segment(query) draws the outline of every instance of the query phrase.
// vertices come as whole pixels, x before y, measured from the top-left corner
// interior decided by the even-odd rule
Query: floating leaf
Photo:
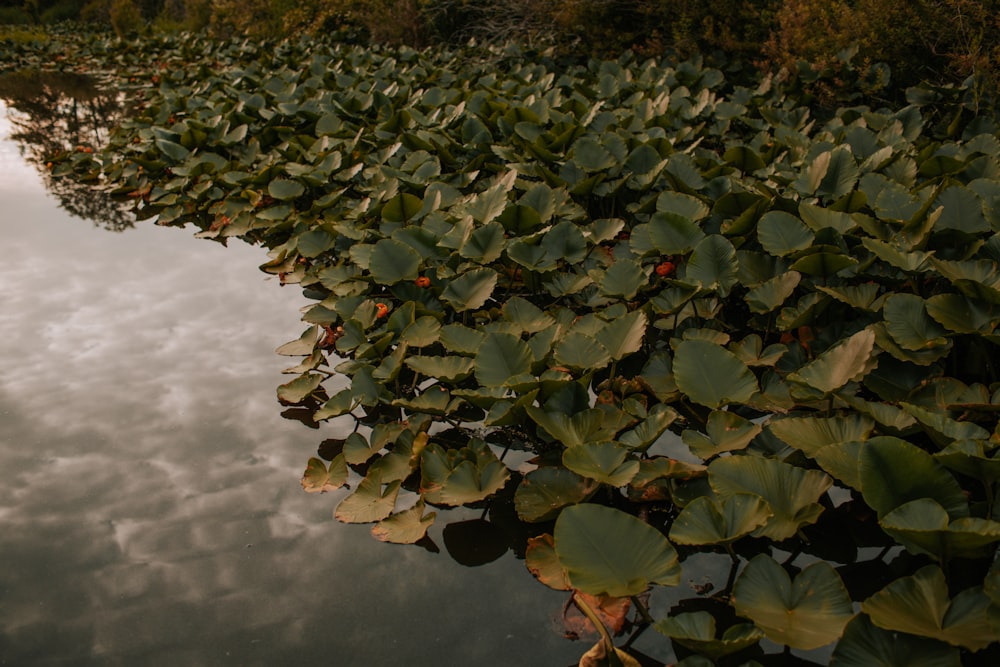
[[[947,562],[951,557],[980,558],[988,555],[987,547],[1000,540],[1000,522],[984,519],[967,517],[950,520],[948,514],[940,504],[931,498],[920,498],[899,506],[882,517],[879,522],[886,532],[913,553],[929,555],[940,562]]]
[[[794,536],[803,525],[808,525],[816,522],[824,509],[817,501],[832,486],[832,479],[824,473],[814,470],[808,470],[776,460],[752,456],[732,456],[715,460],[708,468],[709,481],[716,494],[723,500],[737,494],[750,493],[762,497],[769,505],[773,515],[764,526],[754,533],[780,541]]]
[[[791,381],[800,382],[825,393],[838,389],[853,380],[859,380],[867,373],[875,342],[875,333],[870,329],[864,329],[828,348],[813,361],[788,376]]]
[[[659,531],[629,514],[615,509],[589,503],[567,507],[562,510],[556,522],[554,534],[556,553],[574,587],[586,593],[622,597],[641,594],[651,584],[672,586],[679,584],[681,572],[676,551]],[[622,549],[620,545],[629,545],[629,549]]]
[[[483,267],[466,272],[450,281],[441,296],[453,306],[457,312],[481,308],[491,296],[496,284],[499,275],[492,269]]]
[[[391,285],[404,281],[412,281],[418,277],[420,265],[422,260],[420,254],[407,244],[393,239],[382,239],[375,244],[369,262],[369,266],[373,279],[380,285]]]
[[[436,512],[424,514],[425,506],[424,502],[421,498],[414,506],[409,509],[392,515],[378,522],[371,530],[373,536],[380,541],[401,544],[412,544],[422,539],[426,534],[427,529],[434,523]]]
[[[283,402],[293,404],[297,404],[302,402],[318,388],[325,377],[316,373],[306,373],[287,383],[280,385],[277,389],[277,397]]]
[[[716,620],[708,611],[696,611],[672,615],[655,623],[653,627],[659,632],[669,637],[675,642],[712,660],[716,660],[754,645],[764,638],[764,633],[752,624],[744,623],[736,624],[728,628],[721,637],[716,637]]]
[[[342,500],[335,511],[335,517],[340,521],[347,523],[365,523],[379,521],[390,515],[394,507],[400,487],[400,481],[390,482],[383,491],[381,473],[370,473],[359,484],[358,488],[353,493]]]
[[[530,573],[543,584],[555,590],[572,590],[572,586],[569,581],[565,571],[559,561],[554,548],[554,539],[551,534],[546,533],[528,539],[525,556],[525,564]]]
[[[744,298],[750,308],[751,312],[758,313],[768,313],[782,305],[793,293],[800,282],[802,275],[796,271],[789,271],[782,274],[753,287],[748,291]]]
[[[611,362],[612,358],[606,347],[593,337],[579,332],[572,332],[557,342],[554,348],[554,358],[557,363],[575,369],[588,371],[602,368]]]
[[[421,494],[428,503],[447,505],[461,505],[482,500],[499,491],[510,477],[509,471],[484,442],[474,440],[470,445],[459,450],[445,450],[437,444],[428,444],[421,453]]]
[[[903,504],[920,499],[932,499],[942,506],[950,518],[959,518],[969,516],[968,502],[956,479],[928,453],[908,442],[894,437],[885,436],[870,439],[861,450],[860,470],[861,484],[865,502],[882,517]]]
[[[685,280],[699,282],[703,287],[718,288],[720,294],[725,296],[737,282],[738,265],[735,249],[729,240],[719,235],[710,235],[699,242],[695,247],[686,265]]]
[[[961,667],[960,653],[957,649],[936,641],[883,630],[873,624],[865,614],[859,614],[847,624],[842,637],[834,650],[830,663],[830,667],[871,667],[875,665],[882,667]]]
[[[739,615],[749,618],[774,642],[805,650],[810,650],[832,643],[840,637],[846,624],[854,615],[851,599],[839,575],[828,563],[822,561],[814,563],[803,569],[793,581],[781,565],[765,554],[759,554],[748,563],[735,582],[732,595],[732,604]]]
[[[769,505],[763,498],[756,494],[736,493],[720,501],[707,496],[696,498],[685,507],[673,522],[669,537],[674,543],[687,545],[728,544],[756,530],[765,524],[772,515]]]
[[[475,370],[476,378],[483,386],[502,386],[512,378],[530,372],[534,357],[528,344],[515,335],[506,333],[489,333],[480,346],[475,358]]]
[[[517,487],[514,498],[515,507],[519,518],[524,521],[531,522],[544,521],[553,518],[564,507],[582,502],[590,497],[598,489],[598,484],[562,467],[552,466],[544,466],[528,473]]]
[[[707,341],[697,340],[683,340],[678,344],[673,361],[673,374],[678,387],[691,401],[713,409],[717,409],[729,403],[742,403],[748,401],[759,389],[756,378],[746,365],[733,354],[721,346]]]
[[[744,449],[762,429],[760,425],[752,422],[734,413],[727,411],[716,410],[709,414],[706,424],[706,430],[705,434],[689,429],[682,432],[682,438],[684,442],[695,455],[703,459],[707,459],[724,452]]]
[[[568,448],[563,452],[562,461],[564,466],[570,470],[589,479],[615,487],[622,486],[629,483],[639,470],[639,460],[628,459],[629,450],[607,441],[586,443]]]
[[[268,194],[275,199],[284,201],[296,199],[304,193],[305,187],[299,182],[287,179],[277,179],[270,182],[268,186]]]
[[[423,207],[423,201],[417,196],[407,193],[401,193],[388,200],[383,206],[381,210],[381,215],[384,220],[388,222],[399,223],[405,223],[415,219],[421,211]]]
[[[343,455],[338,455],[331,461],[329,470],[321,459],[314,457],[310,458],[301,482],[304,490],[310,493],[324,493],[341,487],[347,481],[348,471]]]
[[[997,640],[988,620],[988,610],[991,603],[981,587],[966,589],[953,598],[949,597],[947,584],[942,569],[931,564],[922,568],[913,575],[897,579],[862,603],[862,611],[868,614],[873,624],[883,629],[902,632],[936,639],[975,651],[981,650]]]
[[[887,332],[900,346],[908,350],[917,350],[933,348],[948,344],[948,340],[944,338],[946,331],[926,313],[923,300],[918,296],[910,294],[894,294],[886,299],[883,309]]]
[[[828,445],[844,442],[866,440],[876,425],[871,419],[859,414],[845,414],[828,417],[788,417],[771,420],[767,425],[768,430],[787,444],[802,451],[808,456],[812,456],[820,449]]]

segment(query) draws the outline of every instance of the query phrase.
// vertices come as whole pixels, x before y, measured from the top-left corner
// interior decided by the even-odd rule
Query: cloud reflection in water
[[[327,426],[317,432],[281,418],[274,391],[289,360],[274,356],[274,347],[298,335],[300,297],[295,287],[281,289],[257,270],[264,253],[234,242],[229,249],[144,222],[122,234],[110,234],[61,212],[10,142],[0,142],[0,202],[3,208],[4,260],[0,265],[0,641],[0,664],[238,665],[319,664],[354,665],[571,664],[586,647],[562,640],[549,623],[564,598],[537,585],[511,554],[482,568],[462,568],[443,554],[374,542],[366,527],[338,525],[330,516],[339,495],[312,496],[297,484],[306,460],[321,439],[335,435]],[[441,525],[431,531],[439,545]]]

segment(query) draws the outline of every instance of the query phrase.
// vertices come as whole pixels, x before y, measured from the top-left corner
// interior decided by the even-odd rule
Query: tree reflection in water
[[[47,190],[56,197],[62,207],[74,216],[89,220],[110,231],[120,231],[132,227],[135,219],[132,203],[94,188],[93,184],[67,178],[53,178],[47,166],[53,156],[82,147],[97,147],[105,143],[109,134],[122,117],[125,109],[123,96],[100,88],[92,77],[69,72],[47,72],[39,70],[22,70],[0,74],[0,97],[8,108],[7,116],[13,130],[10,138],[20,144],[22,157],[40,172]]]

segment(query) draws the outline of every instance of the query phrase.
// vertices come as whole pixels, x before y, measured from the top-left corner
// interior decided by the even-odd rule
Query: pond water
[[[325,425],[317,431],[284,417],[274,393],[290,360],[273,354],[276,346],[299,335],[301,297],[296,287],[283,288],[256,267],[266,259],[262,250],[234,242],[228,247],[192,238],[192,232],[132,221],[92,192],[49,192],[35,146],[10,139],[16,121],[32,120],[0,106],[0,199],[4,254],[0,273],[0,664],[13,665],[397,665],[573,665],[592,642],[569,642],[563,637],[560,617],[567,596],[537,584],[511,550],[494,559],[460,554],[447,533],[475,525],[482,512],[464,509],[439,518],[430,535],[437,549],[388,546],[370,538],[369,527],[341,525],[331,517],[340,494],[306,495],[299,482],[306,462],[323,439],[336,435]],[[81,219],[66,210],[97,212],[96,220]],[[661,654],[669,642],[654,640]]]

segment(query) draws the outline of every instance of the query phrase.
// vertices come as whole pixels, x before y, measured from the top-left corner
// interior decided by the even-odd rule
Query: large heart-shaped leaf
[[[790,380],[800,382],[820,391],[826,393],[836,390],[853,380],[859,380],[870,370],[869,363],[872,357],[876,334],[870,329],[864,329],[828,348],[813,361],[805,365],[797,371],[789,375]]]
[[[708,611],[679,613],[658,621],[654,626],[657,631],[669,637],[675,642],[711,659],[716,660],[754,645],[764,638],[764,633],[753,624],[741,623],[728,627],[721,637],[716,637],[716,620]]]
[[[475,440],[459,450],[446,450],[435,443],[427,445],[420,454],[421,472],[420,492],[427,502],[445,505],[459,505],[479,501],[499,491],[506,483],[511,473],[484,442]]]
[[[564,508],[556,521],[554,533],[556,553],[572,585],[585,593],[621,597],[640,594],[651,584],[673,586],[679,584],[681,571],[676,550],[659,531],[631,515],[616,509],[589,503]]]
[[[477,381],[484,386],[502,386],[512,378],[530,372],[534,357],[528,344],[515,335],[507,333],[489,333],[484,340],[477,351],[474,366]]]
[[[761,425],[750,421],[732,412],[720,410],[716,410],[709,414],[704,433],[688,429],[681,434],[684,442],[695,455],[703,459],[707,459],[724,452],[739,450],[746,448],[762,429]]]
[[[793,581],[781,565],[765,554],[759,554],[748,563],[735,582],[732,597],[732,603],[738,614],[752,620],[773,641],[799,649],[810,650],[832,643],[840,637],[845,626],[854,615],[851,599],[840,577],[831,565],[823,561],[814,563],[803,569]]]
[[[932,499],[945,509],[949,517],[958,518],[969,516],[968,501],[956,479],[928,453],[904,440],[885,436],[869,439],[861,450],[860,469],[861,484],[865,502],[883,516],[905,503],[926,498]]]
[[[860,614],[848,623],[830,661],[830,667],[871,667],[877,665],[881,667],[961,667],[960,650],[937,641],[884,630],[873,624],[865,614]]]
[[[422,539],[426,534],[427,529],[434,523],[436,512],[424,514],[425,506],[423,499],[419,499],[413,507],[385,518],[372,527],[372,536],[381,541],[399,544],[412,544]]]
[[[938,566],[925,566],[912,575],[898,579],[862,603],[862,609],[875,625],[882,628],[936,639],[975,651],[985,648],[998,640],[989,623],[988,610],[991,602],[980,587],[967,589],[950,599],[944,574]]]
[[[678,387],[691,401],[713,409],[717,409],[732,402],[741,403],[748,401],[759,389],[757,379],[745,364],[732,353],[720,345],[702,340],[683,340],[678,344],[673,360],[673,373]]]
[[[582,502],[590,497],[598,488],[599,484],[562,467],[552,466],[544,466],[527,473],[517,488],[514,498],[515,507],[519,518],[528,522],[539,522],[553,518],[564,507]]]
[[[769,505],[763,498],[756,494],[736,493],[720,501],[708,496],[698,497],[685,507],[673,522],[669,536],[675,543],[689,545],[718,544],[729,544],[763,526],[772,515]]]
[[[773,515],[764,526],[758,529],[755,534],[763,535],[775,540],[782,540],[794,536],[801,526],[814,523],[824,509],[817,501],[832,486],[832,479],[820,471],[808,470],[779,461],[758,456],[731,456],[715,460],[708,468],[709,481],[716,494],[724,500],[737,494],[748,493],[755,494],[767,501]]]
[[[563,452],[562,461],[564,466],[570,470],[589,479],[615,487],[622,486],[629,483],[639,470],[639,460],[628,458],[629,450],[619,446],[612,441],[584,443],[567,449]]]
[[[951,520],[943,507],[932,498],[921,498],[901,505],[882,517],[879,523],[886,532],[913,553],[929,555],[940,562],[946,562],[953,557],[980,558],[988,555],[988,546],[1000,540],[1000,522],[980,518],[966,517]]]
[[[409,281],[417,278],[421,261],[421,255],[408,245],[400,241],[392,239],[382,239],[375,244],[369,262],[369,266],[373,279],[378,283],[384,285],[392,285],[404,280]]]

